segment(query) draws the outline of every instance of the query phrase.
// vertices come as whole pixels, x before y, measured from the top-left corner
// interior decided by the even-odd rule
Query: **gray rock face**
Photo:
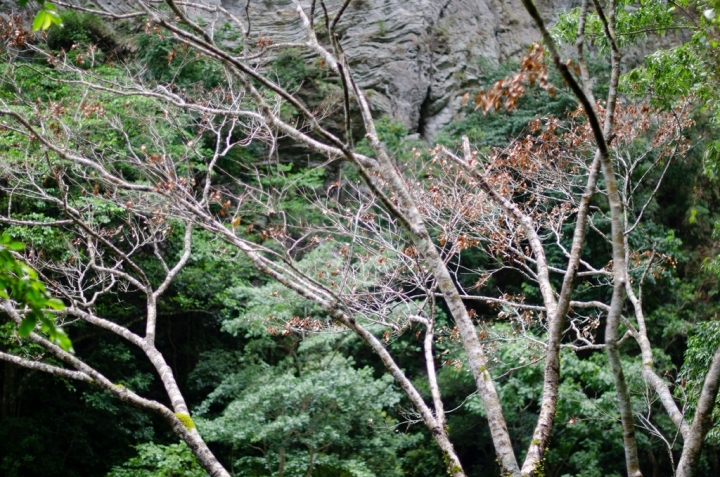
[[[522,55],[529,44],[539,39],[539,33],[519,0],[353,0],[339,24],[342,45],[351,63],[351,67],[360,87],[368,92],[377,115],[387,114],[404,124],[410,132],[417,132],[425,138],[432,138],[441,127],[457,117],[462,96],[468,88],[476,87],[481,63],[491,64]],[[260,33],[274,41],[300,41],[303,37],[292,0],[252,0],[249,9],[255,35]],[[572,0],[541,0],[537,5],[548,21],[573,4]],[[223,0],[222,5],[244,19],[246,0]],[[331,18],[339,8],[342,2],[335,0],[326,2]],[[303,0],[302,4],[309,11],[310,0]],[[318,22],[321,8],[317,5]]]
[[[430,140],[445,125],[462,115],[461,100],[464,93],[477,90],[482,65],[492,65],[510,58],[519,58],[531,43],[539,40],[539,32],[519,0],[352,0],[338,26],[341,42],[359,86],[367,92],[377,117],[386,114],[405,125],[412,132]],[[303,42],[305,37],[292,0],[197,0],[211,4],[220,4],[241,19],[251,18],[251,41],[257,41],[261,36],[274,42]],[[578,4],[579,0],[536,0],[536,4],[550,25],[558,14]],[[69,0],[74,3],[90,5],[116,12],[130,11],[137,8],[135,0]],[[642,61],[646,48],[640,47],[624,53],[625,66],[634,66]],[[672,34],[650,40],[651,46],[676,44],[686,38]],[[326,0],[325,4],[332,19],[341,6],[343,0]],[[319,0],[317,0],[316,25],[324,23]],[[312,0],[299,0],[307,13]]]

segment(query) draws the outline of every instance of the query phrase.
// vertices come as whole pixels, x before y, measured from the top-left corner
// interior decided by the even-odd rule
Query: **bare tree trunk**
[[[520,476],[520,469],[516,459],[503,413],[501,403],[492,379],[487,368],[487,359],[483,352],[476,328],[468,314],[466,308],[447,268],[430,237],[420,216],[419,211],[413,202],[407,189],[398,176],[395,170],[389,162],[385,164],[385,171],[395,183],[393,189],[398,195],[402,209],[406,212],[414,238],[414,243],[437,281],[438,287],[459,330],[471,370],[484,405],[493,442],[502,473],[514,476]]]
[[[643,277],[638,285],[640,291],[636,294],[628,279],[626,283],[626,291],[629,299],[633,306],[637,323],[637,330],[630,330],[640,348],[642,363],[642,375],[644,380],[657,394],[663,406],[676,427],[685,439],[689,435],[690,427],[682,412],[678,406],[668,385],[663,378],[654,371],[654,361],[651,344],[647,334],[647,326],[642,304],[642,293]],[[628,242],[626,237],[626,256],[628,248]],[[647,266],[651,266],[652,256]]]
[[[625,283],[627,276],[624,241],[624,229],[622,225],[623,209],[619,194],[613,165],[609,155],[608,146],[603,128],[601,127],[593,105],[566,65],[562,62],[559,51],[540,14],[532,0],[523,0],[524,6],[539,28],[549,49],[556,67],[581,103],[589,120],[598,148],[610,206],[613,261],[613,295],[606,322],[605,346],[610,366],[615,382],[618,395],[618,405],[621,416],[628,477],[641,477],[633,416],[626,382],[617,345],[619,323],[624,301]],[[619,52],[614,36],[615,6],[614,0],[609,3],[609,18],[606,17],[598,1],[593,1],[604,28],[604,33],[611,46],[612,69],[611,74],[615,78],[619,73]],[[609,95],[615,96],[612,87]]]
[[[613,255],[613,293],[609,311],[607,315],[605,337],[608,359],[615,382],[618,395],[618,404],[622,422],[627,471],[629,477],[641,477],[633,414],[629,394],[618,347],[618,329],[625,298],[625,286],[628,279],[625,257],[625,237],[623,223],[624,211],[617,184],[614,168],[605,143],[604,151],[601,155],[602,167],[606,185],[611,217],[611,232]],[[597,0],[593,0],[604,27],[605,35],[611,46],[612,69],[611,76],[618,78],[620,71],[620,54],[615,39],[615,0],[611,1],[608,7],[608,18],[604,14],[602,8]]]
[[[284,477],[284,475],[286,460],[285,447],[281,447],[279,451],[278,477]],[[310,453],[311,457],[310,469],[308,472],[309,475],[311,473],[312,465],[312,448]]]
[[[570,308],[570,303],[574,289],[574,283],[578,270],[588,224],[588,214],[591,202],[596,190],[600,166],[600,153],[598,149],[591,165],[585,188],[578,207],[569,259],[554,315],[548,317],[548,339],[542,399],[538,418],[531,443],[522,468],[523,475],[530,476],[537,471],[546,451],[556,414],[560,376],[560,347],[566,318]],[[582,84],[585,93],[591,103],[595,103],[588,71],[584,56],[585,26],[589,8],[589,0],[583,0],[576,41]],[[606,131],[613,127],[610,119],[615,106],[613,94],[617,87],[617,77],[613,77],[615,84],[610,86],[608,106],[609,113],[605,125]]]
[[[704,381],[693,422],[685,439],[681,456],[676,473],[676,477],[691,477],[695,475],[699,461],[704,440],[713,423],[712,413],[715,405],[720,385],[720,346],[714,355],[709,369]]]

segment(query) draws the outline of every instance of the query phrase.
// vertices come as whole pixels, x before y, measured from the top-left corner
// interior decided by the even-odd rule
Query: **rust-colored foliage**
[[[31,31],[24,29],[25,22],[20,15],[11,15],[13,16],[6,17],[0,16],[0,37],[5,44],[12,47],[20,47],[24,46],[32,35]]]
[[[516,109],[518,100],[525,95],[527,86],[532,87],[538,86],[548,92],[551,96],[556,97],[555,87],[548,80],[548,72],[543,58],[544,54],[544,49],[538,42],[531,46],[529,54],[522,59],[520,72],[511,77],[500,80],[487,90],[478,92],[475,97],[475,110],[481,109],[484,114],[498,111],[503,107],[510,112]]]
[[[480,170],[486,183],[530,218],[539,232],[562,234],[562,226],[576,211],[578,197],[582,194],[591,161],[596,148],[593,133],[582,111],[578,110],[564,120],[554,117],[538,118],[529,124],[529,133],[503,148],[495,148],[486,153],[471,151],[469,163]],[[424,165],[423,173],[428,180],[420,187],[417,181],[410,183],[421,210],[432,222],[446,224],[437,238],[439,246],[450,256],[472,247],[480,247],[496,257],[499,267],[525,267],[533,263],[524,229],[513,216],[504,212],[487,194],[472,177],[445,156],[441,146],[431,151],[432,163]],[[674,156],[682,156],[691,145],[681,132],[693,126],[686,103],[669,112],[656,111],[645,104],[619,104],[616,112],[611,153],[621,162],[620,173],[623,181],[632,181],[632,168],[627,169],[621,159],[629,155],[634,158],[651,157],[655,165],[665,164]],[[478,290],[485,287],[493,272],[480,273],[471,289]],[[595,107],[602,122],[606,113],[601,103]],[[633,262],[638,268],[642,264]]]

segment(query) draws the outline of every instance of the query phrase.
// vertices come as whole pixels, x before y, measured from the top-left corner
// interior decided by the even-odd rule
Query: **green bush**
[[[95,45],[107,56],[120,55],[123,49],[114,30],[107,26],[100,17],[96,15],[68,10],[61,13],[63,26],[59,28],[53,28],[49,30],[47,40],[48,47],[54,50],[61,50],[70,51],[74,45]]]

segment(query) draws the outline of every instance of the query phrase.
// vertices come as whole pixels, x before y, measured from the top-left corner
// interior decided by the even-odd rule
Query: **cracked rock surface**
[[[360,87],[367,92],[377,117],[386,114],[405,125],[411,132],[430,140],[445,124],[459,117],[462,95],[469,90],[476,90],[481,65],[493,65],[506,59],[520,57],[532,42],[539,40],[540,35],[519,0],[352,0],[338,26],[341,43],[351,63],[351,67]],[[257,41],[261,35],[274,43],[304,40],[304,34],[292,0],[203,0],[211,4],[220,4],[241,19],[246,19],[246,6],[251,20],[251,41]],[[535,0],[539,9],[550,23],[562,12],[579,2],[571,0]],[[90,3],[107,10],[126,11],[133,8],[134,0],[96,0]],[[331,19],[342,5],[342,0],[325,0]],[[323,24],[319,0],[316,12],[316,24]],[[311,0],[300,0],[301,5],[309,12]],[[82,0],[75,0],[79,3],[89,4]]]
[[[477,91],[482,69],[510,58],[520,58],[530,43],[540,40],[540,34],[519,0],[352,0],[338,25],[341,44],[346,53],[356,80],[371,101],[376,118],[386,114],[405,125],[410,133],[417,133],[425,139],[432,139],[443,126],[460,118],[462,95],[469,91]],[[292,0],[197,0],[209,4],[220,4],[242,20],[250,19],[251,30],[250,41],[256,42],[262,37],[274,43],[304,41],[305,36]],[[552,24],[559,14],[579,4],[579,0],[535,0],[547,23]],[[135,10],[135,0],[69,0],[82,4],[117,12]],[[649,44],[625,51],[623,57],[625,67],[640,64]],[[681,34],[668,34],[648,41],[656,47],[660,44],[668,46],[688,39]],[[343,0],[324,0],[331,20],[342,5]],[[319,0],[317,0],[315,20],[317,33],[322,37],[323,19]],[[311,0],[299,0],[306,12],[310,11]],[[196,10],[191,16],[203,14]]]
[[[480,64],[495,64],[506,59],[523,55],[529,44],[539,39],[539,33],[519,0],[352,0],[338,27],[342,46],[351,62],[351,67],[360,87],[369,92],[370,100],[377,115],[387,114],[404,124],[409,130],[429,139],[444,125],[457,118],[462,96],[468,88],[477,88]],[[253,1],[249,8],[254,34],[268,37],[274,42],[303,40],[303,36],[293,2],[289,0]],[[562,11],[572,6],[573,0],[539,0],[538,7],[551,22]],[[223,0],[222,6],[245,18],[246,0]],[[326,3],[331,17],[340,8],[341,2],[332,0]],[[310,0],[302,0],[301,4],[309,11]],[[321,22],[317,8],[317,22]]]

